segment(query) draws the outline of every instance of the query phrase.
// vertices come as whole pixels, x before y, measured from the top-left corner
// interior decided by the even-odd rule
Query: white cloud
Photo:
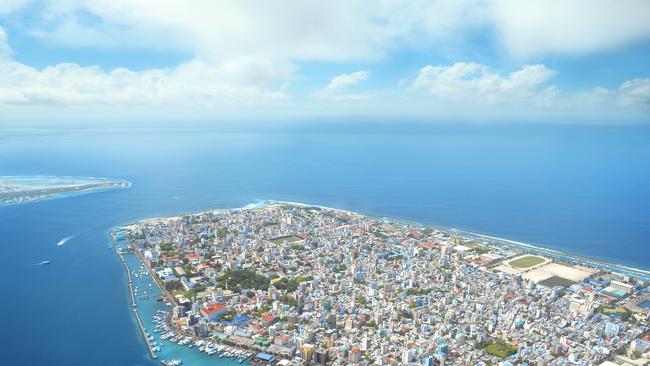
[[[529,0],[525,1],[515,0],[495,0],[491,7],[490,22],[497,30],[498,36],[509,51],[518,56],[529,56],[549,54],[577,54],[601,51],[625,45],[631,42],[650,39],[650,1],[644,0]]]
[[[13,52],[8,43],[7,37],[6,33],[2,27],[0,27],[0,62],[7,59],[11,56]]]
[[[229,81],[231,77],[227,65],[216,66],[198,61],[193,61],[171,69],[153,69],[142,71],[133,71],[122,68],[106,71],[96,66],[85,67],[75,64],[60,64],[44,68],[39,70],[11,60],[0,61],[0,104],[25,104],[29,105],[50,104],[69,106],[104,105],[131,106],[216,106],[235,103],[244,105],[285,100],[290,97],[282,91],[267,89],[249,84],[240,84]]]
[[[0,1],[0,15],[10,13],[20,9],[21,8],[31,1],[29,0],[4,0]]]
[[[619,99],[618,104],[622,106],[626,106],[641,105],[646,107],[650,107],[650,78],[643,79],[639,78],[638,79],[628,80],[621,85],[618,90]]]
[[[263,57],[284,60],[340,60],[373,58],[382,56],[392,41],[401,31],[392,21],[382,5],[372,6],[363,1],[351,0],[336,0],[325,2],[307,2],[296,0],[283,2],[281,6],[272,2],[254,0],[237,2],[205,0],[170,0],[161,6],[159,2],[148,0],[117,0],[109,2],[97,0],[78,1],[74,0],[60,1],[49,1],[44,11],[45,17],[51,20],[54,29],[44,29],[36,34],[57,42],[69,45],[154,47],[188,50],[203,58],[222,58],[236,56]],[[100,20],[92,22],[84,21],[89,14]]]
[[[346,90],[351,87],[356,85],[370,77],[370,71],[365,70],[361,71],[357,71],[352,73],[338,75],[331,79],[328,85],[324,88],[314,92],[314,96],[325,99],[340,100],[359,100],[368,99],[370,96],[363,94],[359,94],[345,93]]]
[[[556,87],[547,83],[555,73],[543,65],[526,65],[521,69],[504,76],[500,75],[484,65],[473,63],[459,62],[449,66],[436,66],[428,65],[421,69],[411,86],[416,90],[423,91],[437,99],[463,103],[468,103],[490,105],[501,104],[532,103],[538,105],[544,105],[556,92]]]
[[[617,88],[596,87],[588,91],[566,96],[563,101],[564,105],[582,108],[583,110],[594,109],[599,109],[637,111],[644,113],[647,117],[650,112],[650,78],[639,78],[625,81]]]
[[[650,0],[577,0],[573,1],[545,0],[518,1],[512,0],[346,0],[316,1],[290,0],[278,3],[259,0],[226,1],[210,0],[168,0],[163,3],[152,0],[41,0],[25,8],[29,0],[0,0],[0,21],[23,8],[31,12],[25,25],[36,36],[52,42],[53,46],[100,48],[131,48],[181,50],[191,55],[191,60],[173,68],[136,71],[121,68],[110,70],[64,63],[39,69],[14,61],[4,31],[0,27],[0,104],[123,105],[208,105],[266,103],[291,98],[282,84],[296,79],[300,63],[306,61],[329,61],[374,60],[413,48],[442,48],[484,32],[493,36],[513,55],[527,57],[550,54],[577,54],[603,51],[650,38]],[[425,107],[434,99],[442,110],[449,100],[458,106],[531,106],[568,109],[588,105],[634,108],[648,106],[648,79],[632,79],[613,89],[600,88],[577,94],[565,94],[551,82],[555,72],[543,65],[527,65],[511,73],[498,71],[481,64],[461,62],[451,65],[423,67],[413,82],[399,82],[399,89],[386,92],[395,98],[381,107],[389,108],[395,100],[416,99],[420,93],[426,94]],[[357,72],[335,76],[326,87],[313,93],[316,99],[349,100],[371,99],[381,105],[377,93],[354,93],[353,87],[369,78],[369,71]],[[22,18],[12,18],[12,24],[20,23]]]
[[[188,106],[192,105],[215,106],[230,104],[249,105],[287,100],[291,97],[282,89],[268,87],[277,81],[291,78],[296,67],[290,62],[273,61],[261,58],[234,57],[223,61],[205,60],[197,58],[170,69],[149,69],[142,71],[134,71],[124,68],[104,70],[97,66],[83,67],[74,63],[63,63],[39,69],[23,64],[12,59],[13,50],[8,45],[6,32],[0,26],[0,105],[52,105],[75,106],[99,105],[140,106]]]
[[[273,58],[286,61],[371,59],[385,56],[394,50],[407,46],[421,48],[444,48],[446,44],[462,43],[467,32],[487,31],[486,27],[494,29],[497,39],[513,54],[523,57],[548,54],[575,54],[601,51],[650,38],[650,1],[644,0],[532,0],[528,1],[510,0],[379,0],[283,1],[281,6],[273,2],[257,0],[228,1],[206,0],[168,0],[163,5],[157,0],[44,0],[40,6],[41,28],[33,30],[34,34],[66,46],[166,48],[192,52],[204,59],[237,56]],[[27,0],[2,2],[0,13],[17,9]]]
[[[472,116],[476,117],[497,116],[525,116],[529,118],[533,116],[575,117],[596,119],[625,117],[646,120],[650,109],[650,79],[636,79],[625,81],[617,88],[612,89],[601,87],[597,87],[585,92],[566,92],[550,82],[556,73],[543,65],[525,65],[520,69],[510,73],[499,74],[487,66],[474,63],[459,62],[451,65],[441,66],[428,65],[422,68],[417,76],[410,84],[413,97],[425,97],[430,109],[438,113],[443,110],[455,116]]]
[[[348,74],[342,74],[334,77],[326,87],[325,90],[332,92],[336,92],[346,88],[357,84],[369,78],[371,72],[367,71],[359,71]]]

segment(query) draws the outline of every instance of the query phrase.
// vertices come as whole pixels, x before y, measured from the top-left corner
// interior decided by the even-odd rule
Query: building
[[[353,348],[352,348],[349,354],[349,362],[355,364],[355,363],[359,363],[361,360],[361,351],[359,348],[355,347]]]
[[[216,303],[215,304],[211,304],[203,307],[202,309],[201,307],[201,313],[206,319],[210,321],[214,321],[218,319],[219,316],[226,312],[226,307],[223,305]]]
[[[620,325],[614,322],[610,321],[606,323],[605,330],[605,335],[612,336],[617,336],[620,330]]]
[[[612,280],[610,284],[610,287],[616,290],[622,291],[626,294],[632,293],[634,290],[634,286],[633,286],[629,284],[614,280]]]
[[[402,353],[402,363],[404,364],[408,364],[414,362],[415,360],[414,354],[412,350],[405,349]]]
[[[268,363],[273,362],[274,358],[274,356],[264,353],[258,353],[255,357],[255,359],[260,361]]]
[[[315,349],[315,347],[313,344],[305,343],[302,347],[301,352],[301,356],[305,361],[310,362]]]
[[[319,348],[314,352],[314,356],[313,356],[315,364],[323,365],[327,364],[329,361],[329,354],[327,350],[325,349]]]

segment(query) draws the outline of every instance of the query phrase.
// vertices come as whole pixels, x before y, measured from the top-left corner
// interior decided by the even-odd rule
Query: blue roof
[[[274,358],[274,356],[268,354],[262,353],[258,353],[256,356],[256,358],[261,359],[267,361],[272,361]]]

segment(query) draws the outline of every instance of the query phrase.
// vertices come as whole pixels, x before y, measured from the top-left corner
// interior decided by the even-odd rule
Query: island
[[[52,176],[0,176],[0,205],[20,204],[25,203],[68,195],[116,189],[126,188],[130,186],[130,182],[122,180],[109,179],[105,178]]]
[[[117,228],[111,232],[119,255],[136,255],[142,272],[152,277],[163,293],[157,300],[169,303],[167,310],[157,310],[151,324],[138,321],[153,356],[162,342],[172,342],[188,347],[188,352],[202,352],[261,365],[498,365],[587,365],[644,364],[648,362],[650,305],[647,271],[619,266],[512,241],[456,230],[367,216],[346,211],[292,203],[271,202],[260,207],[209,211],[172,217],[152,218]],[[181,364],[179,358],[164,363]],[[144,327],[153,327],[153,337]]]

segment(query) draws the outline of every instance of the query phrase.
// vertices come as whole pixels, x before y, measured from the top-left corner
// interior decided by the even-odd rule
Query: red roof
[[[208,305],[202,308],[202,310],[205,314],[210,315],[214,313],[222,310],[225,309],[225,306],[220,304],[210,304],[212,305]]]

